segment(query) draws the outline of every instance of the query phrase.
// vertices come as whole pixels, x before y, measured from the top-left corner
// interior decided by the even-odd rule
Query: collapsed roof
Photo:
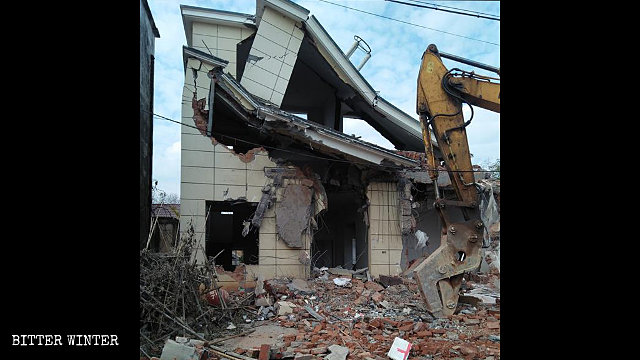
[[[300,32],[299,46],[291,63],[293,69],[288,78],[283,96],[276,99],[247,91],[245,98],[251,98],[262,106],[269,104],[273,113],[288,119],[293,123],[310,126],[334,137],[359,143],[365,143],[354,138],[342,134],[342,120],[345,116],[364,120],[386,138],[399,150],[425,151],[419,122],[378,95],[375,90],[364,78],[313,15],[309,16],[308,10],[288,0],[256,0],[256,15],[246,14],[181,5],[182,14],[188,46],[185,51],[201,51],[205,56],[207,49],[192,43],[192,22],[232,25],[260,30],[261,22],[265,20],[265,11],[275,12],[296,22]],[[259,36],[255,33],[238,43],[237,59],[235,59],[236,78],[227,75],[225,81],[232,87],[242,84],[246,85],[249,80],[243,79],[246,64],[266,56],[254,56],[263,54],[255,49],[254,43]],[[223,60],[210,55],[208,60],[220,66],[219,62]],[[295,114],[306,114],[306,120]],[[272,25],[264,25],[265,30]],[[378,152],[383,148],[375,147]],[[386,150],[381,152],[393,153]]]
[[[208,121],[203,121],[199,128],[203,134],[207,134],[224,143],[226,137],[238,141],[260,138],[259,143],[267,142],[266,137],[290,138],[306,150],[317,151],[340,158],[348,159],[354,163],[368,166],[375,164],[390,168],[419,167],[419,161],[400,155],[396,152],[364,141],[352,135],[347,135],[339,131],[280,109],[251,94],[232,76],[224,72],[227,61],[186,46],[182,50],[185,61],[191,58],[212,66],[211,77],[215,84],[213,94],[214,104],[207,113],[213,109],[211,117],[212,122],[210,128]],[[202,105],[199,111],[205,111]]]

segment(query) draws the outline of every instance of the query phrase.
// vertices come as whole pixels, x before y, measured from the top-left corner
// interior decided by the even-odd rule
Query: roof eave
[[[186,64],[189,57],[195,58],[201,61],[213,66],[214,68],[217,67],[223,68],[227,66],[229,62],[228,61],[203,52],[197,49],[186,46],[183,46],[183,62],[186,70]]]
[[[291,1],[285,0],[256,0],[256,17],[257,19],[256,24],[258,25],[264,11],[265,6],[267,6],[297,21],[304,21],[308,18],[309,10]]]
[[[210,9],[185,5],[180,5],[183,24],[188,45],[191,46],[192,31],[191,26],[194,20],[201,22],[212,24],[220,24],[240,27],[241,26],[255,26],[255,15],[227,11]]]

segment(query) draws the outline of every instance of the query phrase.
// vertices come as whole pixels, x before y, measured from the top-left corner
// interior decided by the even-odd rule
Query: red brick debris
[[[290,313],[278,315],[278,307],[274,306],[273,313],[269,318],[257,316],[252,324],[239,324],[236,334],[265,323],[297,330],[294,334],[279,335],[275,346],[264,345],[249,349],[233,348],[227,349],[243,356],[261,360],[274,359],[321,360],[329,354],[331,344],[348,348],[347,360],[379,360],[388,359],[387,354],[396,336],[412,343],[408,359],[473,359],[500,360],[500,307],[499,300],[493,303],[479,301],[466,302],[472,296],[462,296],[455,314],[449,319],[436,319],[427,312],[415,281],[406,279],[387,281],[396,284],[385,287],[374,281],[368,281],[353,277],[347,286],[342,287],[334,284],[333,279],[344,275],[307,280],[309,291],[299,291],[290,285],[291,279],[277,279],[264,281],[264,288],[273,300],[295,305]],[[474,274],[474,280],[482,280],[483,284],[471,282],[465,278],[461,291],[469,291],[476,286],[486,286],[491,280]],[[264,314],[264,307],[254,306],[257,314]],[[222,359],[215,354],[208,354],[208,359]],[[220,339],[229,335],[221,334]],[[314,314],[306,309],[314,310]]]

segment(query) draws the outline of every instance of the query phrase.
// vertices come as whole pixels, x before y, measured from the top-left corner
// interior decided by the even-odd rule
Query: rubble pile
[[[217,284],[217,273],[222,270],[212,262],[203,267],[196,266],[192,257],[194,238],[193,233],[183,239],[171,253],[157,253],[142,251],[140,257],[140,352],[147,357],[160,354],[168,339],[178,335],[200,340],[218,338],[222,335],[241,332],[234,324],[242,322],[253,322],[247,318],[255,312],[252,306],[254,294],[241,289],[230,293]]]
[[[244,330],[268,323],[294,332],[276,335],[271,345],[255,341],[249,346],[239,347],[236,341],[219,342],[218,353],[207,353],[208,358],[260,359],[331,360],[355,359],[376,360],[394,358],[390,351],[395,340],[410,344],[406,358],[433,359],[500,359],[500,312],[499,291],[489,283],[476,283],[465,279],[462,286],[460,301],[455,315],[448,319],[436,319],[427,312],[416,283],[412,280],[396,277],[384,278],[385,286],[376,281],[361,280],[356,273],[340,270],[320,271],[320,275],[313,280],[291,279],[272,279],[258,282],[256,288],[262,288],[264,292],[260,298],[270,299],[272,304],[255,305],[251,324],[238,324],[238,328]],[[228,352],[225,356],[218,354],[221,348]]]

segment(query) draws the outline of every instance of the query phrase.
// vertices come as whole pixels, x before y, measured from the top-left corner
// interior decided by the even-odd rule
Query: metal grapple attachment
[[[480,251],[482,244],[484,226],[481,220],[471,220],[461,223],[454,223],[449,225],[446,231],[441,237],[440,247],[424,260],[413,268],[412,271],[426,305],[428,311],[437,318],[452,316],[458,303],[459,292],[462,282],[463,272],[477,269],[481,261]]]

